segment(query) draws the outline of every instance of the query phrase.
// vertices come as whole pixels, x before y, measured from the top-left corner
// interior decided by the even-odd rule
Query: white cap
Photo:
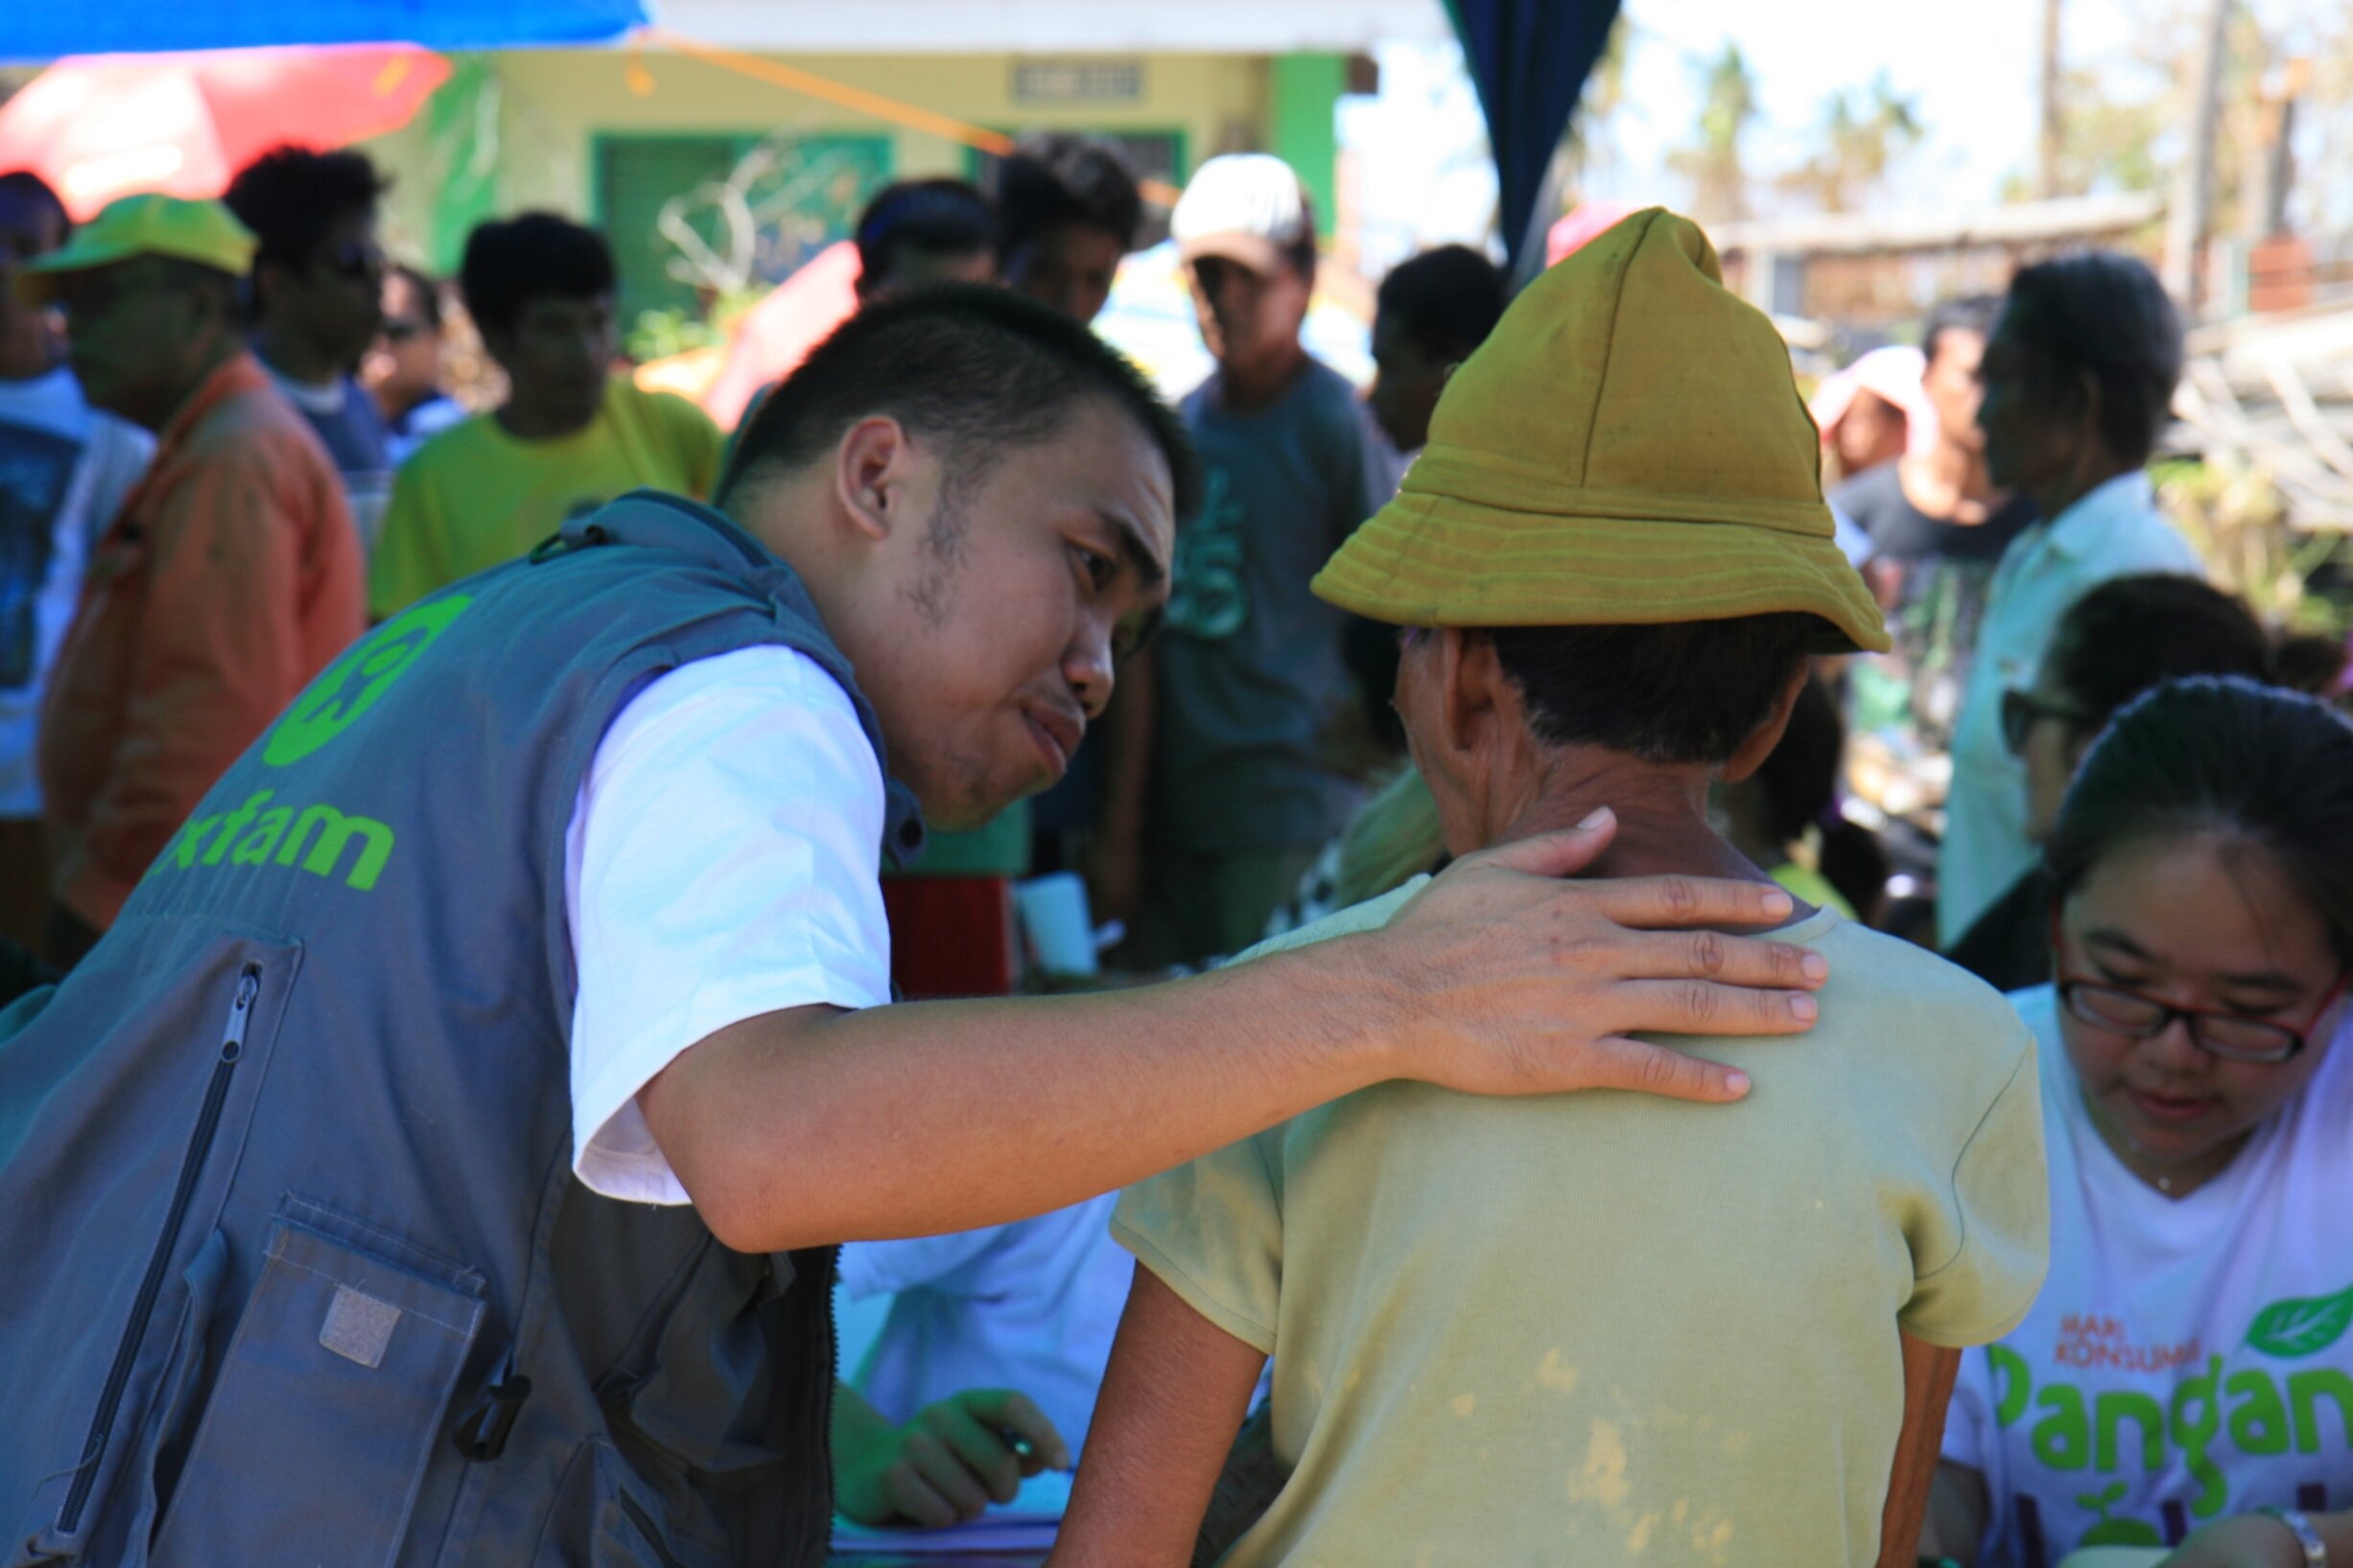
[[[1187,264],[1206,255],[1229,258],[1259,272],[1271,274],[1281,269],[1304,242],[1311,242],[1313,225],[1305,190],[1296,173],[1281,158],[1268,153],[1235,153],[1211,158],[1196,171],[1171,215],[1171,232]]]

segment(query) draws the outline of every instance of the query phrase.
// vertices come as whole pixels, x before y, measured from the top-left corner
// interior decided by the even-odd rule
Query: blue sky
[[[1769,175],[1803,160],[1830,96],[1865,86],[1884,70],[1896,92],[1915,99],[1928,134],[1894,180],[1890,206],[1942,206],[1997,200],[2006,178],[2032,166],[2042,0],[1625,0],[1632,30],[1625,105],[1610,124],[1591,194],[1632,200],[1682,203],[1689,186],[1667,168],[1667,154],[1689,138],[1697,115],[1703,68],[1729,40],[1740,45],[1758,85],[1762,113],[1747,144],[1751,168]],[[1344,110],[1343,139],[1359,156],[1372,261],[1410,244],[1476,236],[1494,200],[1476,104],[1449,47],[1383,51],[1383,97]],[[2120,96],[2139,96],[2151,83],[2132,57],[2133,40],[2159,18],[2188,11],[2188,0],[2068,0],[2063,48],[2072,64],[2106,73]],[[2271,35],[2292,40],[2323,10],[2315,0],[2253,0]]]

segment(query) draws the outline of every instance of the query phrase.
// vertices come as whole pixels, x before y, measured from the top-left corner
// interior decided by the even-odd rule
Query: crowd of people
[[[945,1528],[1076,1466],[1055,1563],[1879,1561],[1883,1531],[1952,1563],[2050,1568],[2079,1547],[2137,1546],[2167,1568],[2353,1563],[2353,1064],[2338,1046],[2353,963],[2353,753],[2341,645],[2285,634],[2213,584],[2148,478],[2183,362],[2178,314],[2143,262],[2100,250],[2036,262],[1800,397],[1779,334],[1729,291],[1699,227],[1656,208],[1599,230],[1519,291],[1476,248],[1428,249],[1380,280],[1361,390],[1302,340],[1324,256],[1306,186],[1267,153],[1207,160],[1166,217],[1214,370],[1172,407],[1090,330],[1146,222],[1137,177],[1109,142],[1028,137],[990,176],[893,183],[857,220],[857,311],[726,430],[622,363],[612,246],[593,227],[536,211],[481,224],[450,284],[389,258],[378,223],[388,179],[361,152],[271,151],[211,200],[129,196],[79,226],[35,176],[0,173],[0,923],[12,945],[0,1033],[0,1246],[55,1289],[0,1309],[0,1484],[41,1559],[294,1563],[449,1538],[459,1561],[573,1560],[620,1529],[670,1560],[819,1560],[827,1523]],[[1951,767],[1912,826],[1936,843],[1932,918],[1903,912],[1849,741]],[[1011,889],[1039,871],[1081,874],[1123,980],[1076,989],[1027,955]],[[481,408],[452,393],[443,351],[459,311],[502,376]],[[832,1358],[835,1284],[891,1306],[861,1365]],[[354,1502],[293,1511],[254,1500],[256,1453]],[[1963,1352],[1942,1427],[1911,1414],[1934,1346]],[[1926,1519],[1883,1505],[1914,1476]]]

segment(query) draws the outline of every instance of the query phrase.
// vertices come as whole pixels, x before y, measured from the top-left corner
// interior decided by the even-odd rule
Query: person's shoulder
[[[113,413],[92,408],[91,412],[91,446],[103,463],[118,464],[133,472],[144,469],[156,450],[155,437],[152,433]]]
[[[1828,503],[1870,531],[1875,531],[1891,508],[1904,502],[1896,462],[1881,464],[1840,482],[1832,488],[1827,498]]]
[[[2055,1050],[2059,1044],[2057,992],[2054,983],[2047,982],[2006,994],[2005,999],[2023,1025],[2045,1050]]]
[[[501,442],[495,417],[489,412],[465,415],[426,436],[400,467],[399,476],[437,476],[441,470],[459,468],[478,461]]]
[[[1432,878],[1427,874],[1415,877],[1388,893],[1334,912],[1296,929],[1267,939],[1238,954],[1232,962],[1243,963],[1348,935],[1377,929],[1385,925]]]
[[[368,433],[381,442],[389,436],[389,426],[374,397],[354,376],[346,375],[342,383],[344,397],[341,417],[344,423]]]
[[[1952,962],[1918,945],[1842,918],[1818,940],[1806,943],[1823,953],[1831,971],[1822,994],[1824,1027],[1846,1027],[1847,1022],[1881,1040],[1900,1036],[1918,1042],[1929,1058],[1954,1063],[1965,1059],[2008,1068],[2032,1039],[2017,1010],[2002,993]]]
[[[315,445],[318,438],[307,415],[260,371],[231,382],[193,417],[185,429],[184,449],[207,455],[255,441],[292,438],[297,433]]]
[[[641,387],[627,377],[615,377],[612,386],[612,396],[635,405],[648,420],[668,428],[718,439],[722,433],[712,417],[694,402],[674,392]]]
[[[1338,406],[1353,409],[1359,400],[1359,393],[1354,384],[1330,364],[1310,353],[1306,359],[1305,389],[1321,406]]]
[[[782,644],[758,644],[699,658],[657,676],[628,700],[608,730],[605,743],[618,753],[648,747],[665,756],[686,755],[717,736],[755,736],[761,749],[786,761],[824,753],[844,759],[879,795],[884,783],[850,692],[812,658]]]
[[[1362,397],[1354,384],[1334,368],[1310,354],[1298,394],[1302,412],[1321,430],[1344,435],[1352,442],[1361,442],[1363,434]]]
[[[256,481],[271,481],[271,488],[286,491],[323,480],[341,489],[341,480],[333,457],[316,429],[300,410],[268,385],[253,385],[235,390],[199,417],[186,435],[183,451],[189,459],[212,471]]]
[[[717,653],[679,666],[651,680],[627,706],[630,713],[643,715],[656,711],[741,704],[765,709],[785,708],[802,711],[859,729],[857,712],[848,692],[814,658],[783,644],[758,644]]]

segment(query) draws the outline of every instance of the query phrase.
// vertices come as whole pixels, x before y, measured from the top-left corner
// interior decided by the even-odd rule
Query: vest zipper
[[[647,1545],[653,1551],[664,1568],[686,1568],[683,1564],[668,1551],[651,1519],[643,1508],[627,1491],[617,1489],[616,1494],[624,1510],[636,1525]]]
[[[823,1563],[830,1553],[830,1533],[835,1502],[835,1473],[832,1460],[831,1424],[839,1381],[840,1360],[837,1318],[835,1309],[835,1289],[836,1281],[839,1246],[826,1247],[820,1281],[822,1321],[826,1333],[829,1353],[827,1374],[821,1392],[815,1452],[821,1457],[824,1469],[824,1515],[828,1533],[825,1545],[816,1560]]]
[[[199,1177],[216,1133],[234,1069],[244,1051],[248,1024],[260,985],[261,965],[247,963],[241,972],[223,1041],[163,1224],[98,1402],[77,1471],[56,1523],[59,1533],[70,1535],[78,1526],[95,1482],[136,1355],[151,1322]]]

